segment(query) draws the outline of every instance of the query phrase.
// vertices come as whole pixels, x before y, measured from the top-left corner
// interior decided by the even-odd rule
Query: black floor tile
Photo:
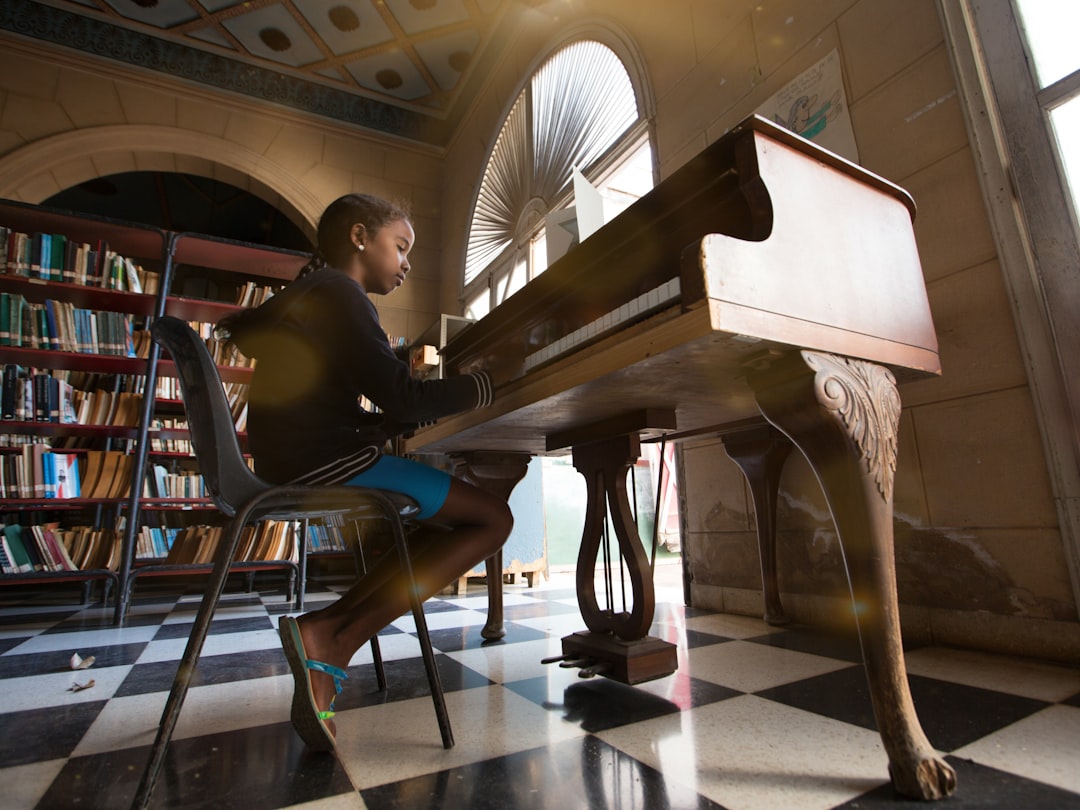
[[[105,705],[107,701],[94,701],[0,714],[0,763],[7,767],[67,757],[74,750]]]
[[[497,643],[507,644],[546,639],[548,634],[540,630],[507,621],[504,626],[505,634],[503,638],[491,641],[484,639],[481,634],[484,625],[474,625],[465,627],[428,630],[433,648],[443,652],[453,652],[468,649],[475,649]]]
[[[384,661],[387,688],[384,692],[378,689],[374,665],[370,664],[349,667],[347,671],[349,678],[344,684],[343,692],[337,696],[335,703],[336,711],[395,702],[430,695],[431,691],[426,670],[421,657]],[[479,673],[443,655],[436,654],[435,659],[444,693],[488,686],[494,682]]]
[[[955,793],[945,801],[933,804],[901,796],[888,784],[839,806],[833,810],[926,810],[937,807],[947,810],[1050,810],[1077,810],[1080,806],[1080,795],[956,757],[947,757],[946,761],[957,771],[957,788]]]
[[[434,614],[458,611],[472,610],[471,607],[456,604],[452,601],[441,599],[431,599],[423,603],[424,614]]]
[[[353,792],[351,781],[334,755],[308,753],[288,722],[269,726],[173,741],[169,748],[151,800],[150,808],[235,808],[239,810],[268,810]],[[130,807],[150,753],[148,746],[70,759],[37,806],[41,808],[93,807],[97,810],[110,810]]]
[[[79,613],[81,609],[74,609],[70,611],[59,611],[43,613],[30,610],[22,612],[0,615],[0,627],[46,626],[60,622]]]
[[[687,649],[692,649],[732,641],[732,639],[727,637],[693,630],[682,630],[670,625],[654,625],[649,633],[660,639],[677,645],[684,641]]]
[[[772,633],[745,639],[747,641],[790,650],[848,661],[861,664],[863,660],[861,647],[857,636],[834,634],[803,628],[792,628],[782,632]]]
[[[551,711],[558,711],[562,718],[592,733],[627,725],[637,722],[679,712],[681,708],[678,703],[650,692],[603,678],[588,680],[576,679],[558,691],[560,683],[544,676],[505,684],[506,688]]]
[[[191,687],[232,682],[288,674],[289,668],[283,652],[277,648],[224,655],[203,656],[198,660],[190,683]],[[179,665],[179,660],[136,664],[117,690],[115,697],[122,697],[171,690]]]
[[[31,675],[72,671],[70,665],[73,652],[78,652],[83,659],[93,655],[95,660],[92,665],[96,670],[104,667],[130,665],[135,662],[146,646],[145,642],[127,644],[94,646],[92,649],[85,647],[80,650],[50,651],[28,654],[14,654],[0,657],[0,679],[19,677]]]
[[[261,630],[276,629],[274,625],[266,615],[253,617],[229,619],[224,617],[211,621],[208,631],[208,635],[213,635]],[[191,633],[195,622],[176,622],[168,624],[163,624],[154,637],[154,641],[177,638],[187,638]]]
[[[930,741],[937,749],[947,751],[953,750],[1032,714],[1046,706],[1044,702],[964,685],[911,675],[909,681],[913,701],[922,727]],[[869,695],[869,690],[863,667],[855,666],[839,671],[757,692],[759,696],[877,731]]]
[[[46,631],[48,634],[78,632],[101,629],[111,629],[115,626],[111,612],[107,615],[88,615],[80,614],[64,620]],[[161,612],[150,612],[130,613],[126,616],[123,626],[127,628],[154,626],[159,625],[170,613],[168,606],[164,606]]]
[[[559,744],[518,753],[361,791],[361,796],[369,810],[420,810],[428,808],[468,808],[472,810],[541,810],[554,807],[578,810],[609,810],[613,808],[646,808],[650,810],[723,810],[722,806],[687,789],[666,782],[661,774],[591,735]]]
[[[0,656],[24,643],[34,636],[24,636],[20,637],[15,637],[0,639]]]

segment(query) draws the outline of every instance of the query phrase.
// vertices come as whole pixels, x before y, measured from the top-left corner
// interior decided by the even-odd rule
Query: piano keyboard
[[[527,373],[542,364],[562,356],[588,343],[626,326],[678,301],[680,297],[680,281],[677,276],[663,284],[643,294],[601,317],[527,356],[524,363],[524,369]]]

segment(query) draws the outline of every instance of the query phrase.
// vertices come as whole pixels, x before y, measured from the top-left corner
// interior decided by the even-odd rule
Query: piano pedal
[[[567,655],[560,655],[556,656],[546,657],[541,660],[541,664],[544,665],[560,662],[566,659]]]
[[[589,679],[598,675],[605,676],[611,672],[611,665],[603,662],[598,662],[582,668],[578,674],[581,679]]]
[[[560,668],[567,668],[565,669],[584,667],[589,665],[592,663],[592,659],[573,658],[569,658],[559,663]]]

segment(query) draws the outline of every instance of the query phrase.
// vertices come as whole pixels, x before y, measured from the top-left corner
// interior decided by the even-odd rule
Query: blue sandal
[[[319,711],[310,684],[309,670],[315,670],[329,675],[333,678],[336,694],[342,693],[342,682],[349,677],[343,669],[307,657],[297,622],[293,617],[281,617],[279,621],[279,633],[284,651],[294,679],[294,693],[291,712],[291,721],[308,748],[318,751],[332,751],[335,747],[335,738],[324,722],[334,716],[333,701],[327,711]]]

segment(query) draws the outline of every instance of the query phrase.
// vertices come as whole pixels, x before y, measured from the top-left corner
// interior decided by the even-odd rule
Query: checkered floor
[[[510,585],[506,598],[507,637],[497,644],[480,643],[487,599],[482,591],[431,600],[426,607],[457,745],[443,750],[410,617],[399,619],[380,636],[390,687],[378,692],[368,647],[356,655],[338,705],[338,754],[308,754],[288,721],[292,683],[276,631],[277,617],[291,610],[272,583],[262,592],[229,594],[216,617],[155,793],[154,807],[259,808],[559,808],[895,808],[927,805],[896,798],[887,780],[887,761],[876,733],[856,643],[800,629],[776,630],[755,619],[712,614],[682,607],[680,588],[660,586],[653,634],[677,643],[680,667],[677,674],[633,688],[539,662],[558,651],[561,636],[583,628],[571,581],[560,578],[532,589]],[[12,605],[0,609],[0,776],[2,808],[128,808],[197,606],[197,598],[139,594],[126,628],[111,627],[111,610],[67,604],[14,605],[14,594],[0,592]],[[909,649],[908,670],[916,707],[930,740],[958,771],[959,789],[948,808],[1080,808],[1080,669],[941,648]],[[68,662],[73,652],[97,658],[91,669],[72,672]],[[309,609],[336,597],[334,589],[309,588]]]

